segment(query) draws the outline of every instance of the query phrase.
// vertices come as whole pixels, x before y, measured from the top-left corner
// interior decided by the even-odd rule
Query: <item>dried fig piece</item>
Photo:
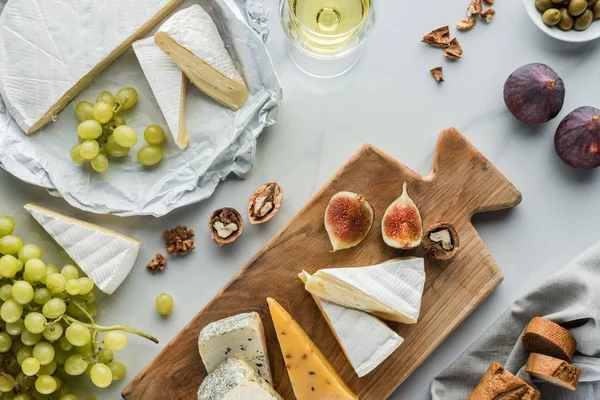
[[[458,59],[462,57],[463,51],[461,46],[456,38],[453,38],[450,42],[449,47],[445,49],[444,53],[447,58],[456,59]]]
[[[252,224],[261,224],[266,222],[273,218],[279,211],[283,198],[283,192],[280,186],[275,181],[261,185],[258,189],[254,191],[249,200],[248,205],[248,215],[249,219]]]
[[[356,193],[343,191],[336,194],[331,198],[325,212],[324,221],[325,227],[330,239],[334,251],[346,249],[356,246],[362,242],[372,227],[374,220],[374,210],[367,200],[361,195]]]
[[[430,256],[436,260],[448,260],[454,257],[459,247],[459,237],[453,225],[449,223],[439,223],[429,227],[426,229],[423,241],[423,248]]]
[[[422,37],[422,42],[426,43],[434,47],[443,48],[447,48],[450,43],[450,35],[449,26],[443,26],[434,30],[426,35]]]
[[[472,29],[475,27],[477,20],[474,18],[464,18],[457,24],[456,29],[460,31],[467,31]]]
[[[432,75],[437,82],[444,82],[443,73],[443,68],[441,67],[435,67],[437,68],[432,68],[430,71]]]
[[[211,236],[214,242],[220,246],[223,246],[231,243],[241,236],[243,228],[243,220],[239,212],[232,208],[225,207],[214,211],[209,220],[209,227],[211,231]]]
[[[387,208],[382,221],[382,233],[385,243],[390,247],[402,249],[411,249],[420,245],[422,241],[423,229],[423,225],[419,210],[408,194],[407,189],[407,183],[404,183],[401,196],[397,199]]]

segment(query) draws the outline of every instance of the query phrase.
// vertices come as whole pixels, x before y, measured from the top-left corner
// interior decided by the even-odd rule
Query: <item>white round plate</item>
[[[523,0],[525,7],[530,18],[537,27],[549,36],[565,42],[578,43],[586,42],[600,38],[600,20],[594,20],[589,28],[584,31],[578,31],[572,30],[568,31],[564,31],[556,27],[550,27],[544,24],[542,20],[542,14],[535,6],[535,0]]]

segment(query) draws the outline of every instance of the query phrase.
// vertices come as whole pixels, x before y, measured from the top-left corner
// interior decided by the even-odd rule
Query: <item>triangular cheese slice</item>
[[[241,108],[245,103],[249,95],[248,89],[242,76],[237,69],[234,62],[228,52],[217,28],[209,14],[199,5],[195,4],[174,14],[159,30],[155,35],[155,41],[162,50],[170,56],[192,82],[202,91],[220,103],[234,110]]]
[[[307,281],[305,288],[311,293],[323,299],[348,307],[368,312],[384,319],[412,325],[418,321],[425,281],[424,259],[420,258],[403,258],[372,266],[355,268],[322,269],[318,271]]]
[[[131,46],[133,42],[142,36],[177,7],[183,0],[113,0],[109,1],[89,0],[65,0],[59,1],[37,0],[8,1],[0,16],[0,92],[11,115],[22,130],[29,134],[35,132],[54,119],[59,112],[84,89],[105,69]]]
[[[181,70],[156,44],[153,37],[138,41],[133,44],[133,48],[151,89],[164,116],[176,144],[179,148],[184,149],[189,145],[189,136],[185,126],[185,111],[187,79]]]
[[[275,299],[267,298],[270,312],[295,396],[299,400],[345,400],[358,399],[333,368],[326,358],[297,323]]]
[[[346,356],[359,377],[365,376],[387,359],[405,340],[380,320],[362,311],[344,307],[312,295],[312,296],[335,336]],[[312,276],[304,271],[298,275],[304,283]]]
[[[95,283],[105,293],[112,294],[128,275],[134,265],[140,249],[140,241],[99,226],[73,218],[34,204],[28,204],[23,206],[67,253],[73,260]]]

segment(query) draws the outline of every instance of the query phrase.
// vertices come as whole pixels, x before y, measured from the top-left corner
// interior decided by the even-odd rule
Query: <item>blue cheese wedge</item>
[[[23,206],[67,253],[73,260],[94,282],[99,289],[108,294],[112,294],[128,275],[136,261],[140,248],[140,242],[135,239],[96,225],[70,217],[49,209],[33,204]]]
[[[248,363],[266,382],[271,383],[272,381],[263,326],[259,314],[254,312],[237,315],[213,322],[203,328],[199,335],[198,344],[200,355],[208,373],[211,373],[228,358],[237,357],[245,359]]]
[[[335,336],[343,351],[359,377],[363,377],[372,371],[384,361],[403,343],[404,339],[380,320],[362,311],[338,305],[313,295],[315,301]],[[306,283],[311,275],[304,271],[299,276],[302,281]]]
[[[321,298],[343,306],[364,311],[377,316],[383,319],[408,324],[414,324],[418,321],[426,276],[423,258],[401,258],[372,266],[352,268],[323,269],[316,272],[306,283],[305,288],[311,293]]]
[[[198,400],[284,400],[272,387],[252,369],[245,360],[238,358],[232,358],[225,361],[215,369],[212,373],[208,375],[199,388],[198,393]]]

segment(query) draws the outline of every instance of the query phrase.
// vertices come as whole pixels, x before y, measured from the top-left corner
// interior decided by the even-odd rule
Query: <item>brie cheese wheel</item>
[[[280,400],[284,399],[242,359],[232,358],[224,362],[210,374],[204,380],[198,390],[198,400],[271,400],[275,399]]]
[[[136,261],[140,248],[140,241],[96,225],[73,218],[34,204],[28,204],[23,206],[66,252],[72,259],[94,282],[99,289],[108,294],[112,294],[128,275]]]
[[[146,33],[180,4],[183,0],[63,0],[59,1],[17,0],[8,2],[0,16],[0,93],[10,113],[22,130],[29,134],[35,132],[54,119],[59,112],[85,88],[138,38]]]
[[[228,358],[238,357],[245,359],[252,368],[268,383],[272,382],[264,331],[262,322],[258,313],[252,312],[237,315],[213,322],[204,327],[200,333],[198,343],[200,355],[208,373],[211,373]]]
[[[147,39],[139,40],[133,44],[133,48],[151,89],[163,114],[176,144],[179,148],[184,149],[189,145],[189,136],[185,126],[185,112],[187,79],[179,67],[159,48],[152,37]]]
[[[423,258],[403,258],[372,266],[355,268],[322,269],[318,271],[307,281],[305,288],[312,294],[340,305],[368,312],[386,320],[395,321],[407,324],[413,324],[417,322],[419,315],[426,276]]]
[[[343,351],[359,377],[363,377],[372,371],[386,359],[403,343],[404,339],[391,329],[382,321],[362,311],[338,305],[313,295],[313,298],[334,334]],[[299,276],[304,283],[309,280],[311,275],[304,271]]]
[[[164,23],[155,35],[155,42],[181,69],[194,85],[220,103],[234,110],[241,108],[245,103],[249,95],[248,89],[242,76],[237,69],[234,62],[228,52],[217,28],[209,14],[201,6],[197,4],[176,13]]]

